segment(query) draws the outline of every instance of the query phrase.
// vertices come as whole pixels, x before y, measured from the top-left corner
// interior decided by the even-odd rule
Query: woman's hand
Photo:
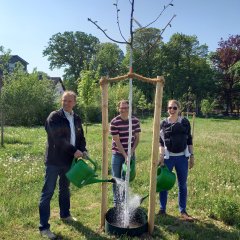
[[[192,169],[194,165],[194,155],[191,155],[189,158],[189,169]]]

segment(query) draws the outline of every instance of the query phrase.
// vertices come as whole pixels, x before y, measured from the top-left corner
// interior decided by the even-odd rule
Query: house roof
[[[30,64],[29,63],[17,55],[10,55],[10,62],[18,62],[19,61],[25,64],[26,65]]]
[[[55,85],[59,82],[62,86],[63,90],[65,90],[65,87],[61,78],[62,77],[49,77],[49,79],[53,81]]]

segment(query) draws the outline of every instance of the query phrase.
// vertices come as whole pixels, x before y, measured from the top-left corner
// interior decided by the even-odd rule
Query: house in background
[[[16,65],[18,62],[22,64],[23,68],[23,70],[27,72],[27,66],[29,63],[17,55],[10,55],[10,57],[7,68],[8,68],[8,72],[10,73],[13,72],[13,71],[16,66]],[[4,75],[3,74],[2,70],[0,68],[0,76]],[[0,64],[1,62],[1,54],[0,56]]]
[[[62,95],[65,90],[65,89],[62,79],[59,77],[47,77],[51,80],[52,80],[55,86],[55,91],[56,89],[57,94]]]
[[[27,72],[27,65],[30,64],[23,59],[17,55],[11,55],[10,58],[8,66],[9,70],[9,72],[13,72],[14,68],[15,68],[17,63],[20,62],[23,66],[23,70]]]
[[[13,71],[16,66],[16,65],[18,62],[22,64],[23,68],[23,70],[27,72],[27,66],[29,63],[17,55],[10,55],[10,58],[8,64],[8,71],[9,73],[13,72]],[[2,86],[2,77],[3,73],[1,69],[0,70],[0,90]]]

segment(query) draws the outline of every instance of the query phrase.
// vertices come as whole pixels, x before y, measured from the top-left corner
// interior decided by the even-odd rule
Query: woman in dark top
[[[168,111],[169,117],[165,119],[161,122],[160,137],[160,146],[159,150],[160,154],[160,158],[159,161],[160,165],[166,165],[171,172],[175,166],[178,182],[179,193],[178,194],[178,202],[180,214],[182,219],[188,221],[193,221],[194,219],[186,213],[187,197],[187,186],[188,168],[191,169],[194,164],[194,159],[192,139],[191,132],[191,127],[188,119],[179,116],[180,110],[180,103],[175,100],[168,100]],[[159,215],[166,215],[167,195],[168,195],[167,191],[163,191],[159,193],[160,201],[160,206]]]

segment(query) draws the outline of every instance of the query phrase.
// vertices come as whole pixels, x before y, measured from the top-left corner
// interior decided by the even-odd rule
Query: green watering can
[[[134,180],[136,175],[136,169],[135,160],[131,160],[130,165],[130,175],[129,180],[130,182]],[[127,165],[125,162],[122,166],[122,177],[125,178],[127,171]]]
[[[170,190],[174,185],[176,181],[176,177],[175,173],[169,171],[168,167],[164,165],[165,166],[159,166],[157,170],[157,181],[156,192],[162,192],[160,191]]]
[[[70,169],[66,174],[66,176],[71,183],[80,188],[86,185],[95,183],[106,182],[110,182],[115,183],[116,181],[115,179],[105,180],[97,179],[96,171],[97,169],[97,164],[91,159],[87,156],[83,159],[81,159],[79,160],[75,158],[73,159],[72,164]],[[84,160],[87,160],[93,165],[93,168],[90,167]]]
[[[164,165],[165,166],[159,166],[157,170],[157,179],[156,188],[156,192],[162,192],[160,191],[170,190],[174,185],[176,181],[176,177],[175,173],[169,171],[168,167]],[[149,194],[148,194],[141,198],[140,199],[140,205],[148,196],[149,198]]]

